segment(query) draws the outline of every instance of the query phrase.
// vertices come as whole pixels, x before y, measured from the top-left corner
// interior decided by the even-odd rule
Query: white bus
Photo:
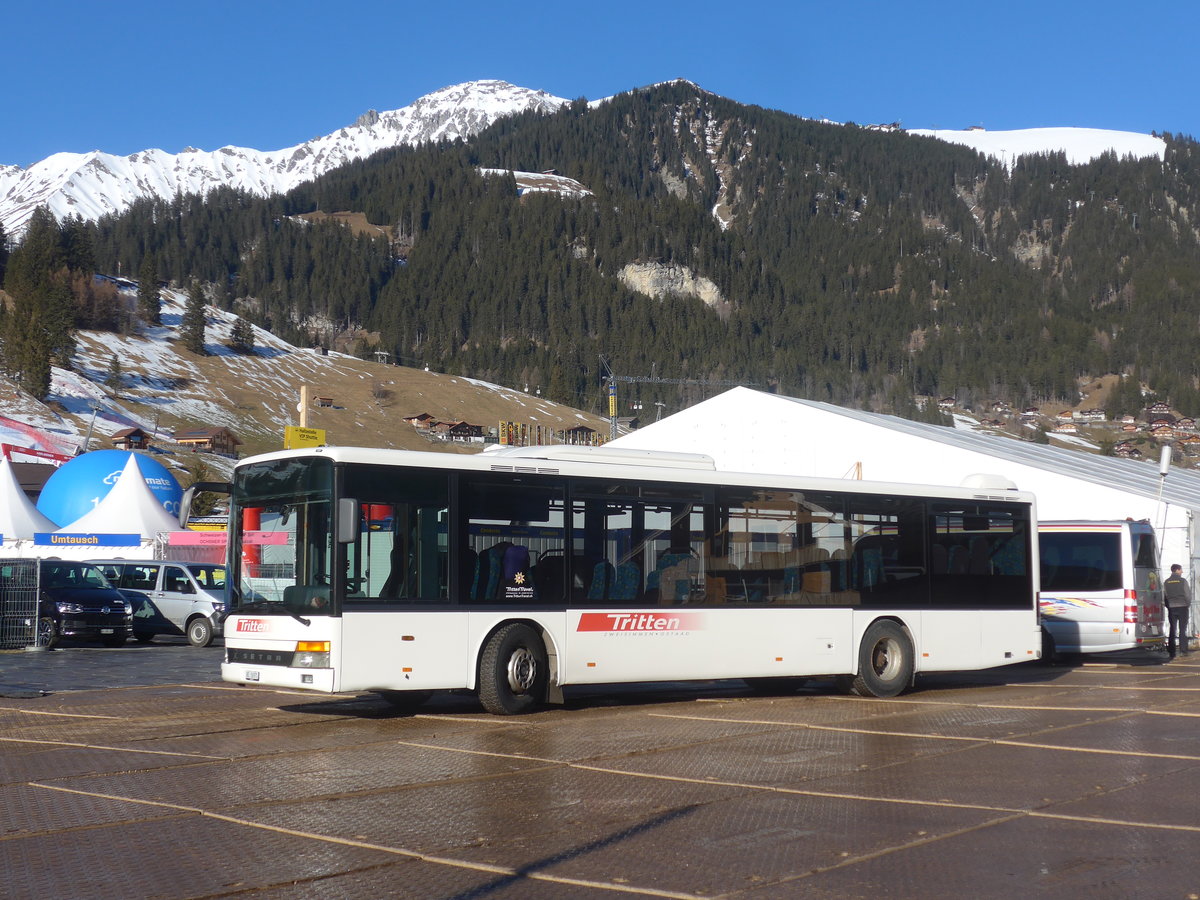
[[[270,453],[239,462],[231,483],[229,588],[223,680],[333,693],[374,691],[400,705],[420,703],[436,690],[472,690],[491,714],[515,714],[561,699],[567,685],[740,678],[754,686],[787,687],[813,676],[835,676],[856,693],[890,698],[911,686],[917,673],[991,667],[1040,658],[1034,501],[1002,479],[976,475],[960,488],[720,472],[704,455],[558,446],[495,450],[474,456],[332,447]]]

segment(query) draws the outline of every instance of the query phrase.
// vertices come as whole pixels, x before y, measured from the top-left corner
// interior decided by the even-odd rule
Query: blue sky
[[[1196,60],[1200,5],[1196,0],[1144,0],[1140,3],[1070,0],[989,4],[959,0],[819,0],[659,3],[618,0],[580,4],[430,3],[375,0],[219,0],[98,3],[91,0],[7,0],[0,18],[6,31],[0,104],[0,164],[28,165],[58,151],[128,153],[155,147],[175,153],[189,145],[208,150],[227,145],[279,150],[351,123],[365,109],[395,110],[436,88],[491,77],[568,98],[597,98],[680,76],[731,99],[810,117],[865,123],[900,121],[907,128],[961,128],[979,124],[991,130],[1060,125],[1200,135],[1200,80]]]

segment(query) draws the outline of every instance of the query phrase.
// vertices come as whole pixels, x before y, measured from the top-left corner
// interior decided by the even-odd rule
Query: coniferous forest
[[[1010,169],[967,148],[901,132],[811,121],[714,97],[684,82],[626,94],[596,107],[579,100],[555,114],[525,114],[503,120],[468,141],[385,151],[281,196],[262,199],[229,190],[137,204],[126,213],[92,224],[60,223],[56,246],[39,219],[9,257],[4,286],[16,301],[45,306],[63,356],[62,310],[79,265],[110,273],[150,271],[180,287],[202,282],[208,299],[296,343],[342,348],[510,385],[530,385],[571,406],[595,406],[604,357],[614,372],[658,379],[635,387],[639,397],[678,409],[711,382],[752,384],[803,397],[904,414],[916,395],[957,396],[961,403],[1075,401],[1077,378],[1122,372],[1179,408],[1200,411],[1200,358],[1192,349],[1200,331],[1200,145],[1190,138],[1166,134],[1166,161],[1102,158],[1077,166],[1056,154],[1022,158]],[[726,302],[716,309],[691,296],[649,297],[626,286],[617,273],[632,263],[673,263],[714,282]],[[592,193],[581,199],[520,190],[513,176],[483,176],[482,168],[556,172],[578,181]],[[107,298],[83,298],[76,289],[74,319],[79,327],[123,327]],[[308,216],[353,211],[388,231],[382,238]],[[35,257],[53,260],[56,276],[36,276]],[[7,316],[5,366],[18,355]]]

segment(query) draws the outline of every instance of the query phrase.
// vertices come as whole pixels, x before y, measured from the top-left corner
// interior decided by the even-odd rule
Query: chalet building
[[[1168,424],[1151,425],[1150,432],[1153,437],[1160,439],[1169,439],[1175,437],[1175,429]]]
[[[990,407],[993,413],[1002,414],[1011,412],[1011,405],[1005,401],[995,401],[991,403]]]
[[[1030,422],[1034,421],[1040,417],[1040,409],[1037,407],[1028,407],[1023,409],[1020,416],[1021,421],[1026,422]]]
[[[1131,425],[1136,424],[1136,417],[1129,414],[1123,415],[1120,421],[1122,425]]]
[[[242,443],[227,427],[215,427],[201,428],[178,432],[175,436],[175,443],[188,447],[194,451],[212,452],[227,455],[237,455],[237,449]]]
[[[1145,413],[1148,420],[1172,415],[1170,407],[1167,403],[1159,401],[1147,407]]]
[[[334,404],[333,398],[325,396],[319,396],[314,398],[314,402],[317,407],[326,408],[332,408]]]
[[[1054,429],[1054,433],[1071,434],[1076,434],[1078,430],[1077,425],[1072,421],[1064,421],[1056,425]]]
[[[1121,425],[1122,432],[1129,433],[1133,433],[1139,431],[1140,429],[1138,424],[1134,422],[1128,422]]]
[[[939,409],[946,410],[952,409],[956,404],[956,397],[943,397],[938,402]]]
[[[484,438],[484,426],[461,422],[439,422],[430,427],[431,433],[443,440],[459,442],[482,442]]]
[[[431,429],[437,422],[435,417],[427,413],[422,413],[403,417],[403,421],[418,429],[427,430]]]
[[[1097,408],[1092,409],[1082,410],[1077,414],[1077,418],[1083,421],[1092,422],[1103,422],[1108,419],[1103,409]]]
[[[1193,432],[1197,430],[1196,425],[1196,420],[1191,417],[1182,417],[1176,420],[1175,425],[1176,429],[1186,431]]]
[[[111,439],[115,448],[123,450],[131,450],[148,449],[150,441],[149,436],[143,429],[137,427],[124,429],[115,433]]]
[[[1074,413],[1070,410],[1065,410],[1058,413],[1056,417],[1056,420],[1061,423],[1066,422],[1073,422],[1074,418]]]
[[[1164,427],[1173,428],[1175,424],[1175,420],[1173,416],[1157,416],[1147,422],[1152,430]]]

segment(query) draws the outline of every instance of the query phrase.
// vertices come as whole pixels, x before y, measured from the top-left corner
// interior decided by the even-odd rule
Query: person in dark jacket
[[[1181,655],[1187,656],[1189,652],[1188,620],[1191,601],[1191,592],[1187,581],[1182,577],[1182,566],[1174,563],[1171,567],[1171,575],[1163,582],[1163,596],[1169,621],[1168,650],[1171,659],[1176,658],[1177,648]]]

